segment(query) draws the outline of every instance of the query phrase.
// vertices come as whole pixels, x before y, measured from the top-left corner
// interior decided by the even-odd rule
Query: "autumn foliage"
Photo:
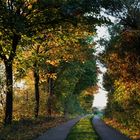
[[[140,96],[139,91],[140,93],[140,86],[139,88],[140,82],[140,68],[139,53],[140,35],[140,31],[138,30],[127,30],[122,32],[119,36],[119,38],[118,42],[111,46],[113,48],[108,49],[104,55],[104,59],[107,65],[107,72],[104,76],[104,85],[109,92],[109,100],[106,112],[108,116],[112,117],[112,118],[116,119],[124,125],[136,132],[136,134],[130,135],[133,138],[137,137],[139,134],[140,121]]]
[[[89,96],[87,93],[90,87],[96,86],[97,79],[96,78],[96,66],[95,59],[93,54],[94,50],[94,45],[92,36],[96,33],[92,31],[94,28],[94,24],[98,22],[101,19],[90,16],[85,16],[86,12],[91,12],[98,13],[96,7],[94,8],[90,5],[88,10],[84,0],[81,4],[79,1],[44,1],[30,0],[28,1],[24,0],[8,1],[4,0],[0,2],[0,9],[1,13],[0,18],[0,65],[4,65],[2,77],[6,77],[0,84],[2,85],[5,81],[5,85],[1,87],[2,91],[0,94],[2,98],[0,107],[1,113],[1,123],[4,118],[5,125],[12,123],[12,119],[17,120],[34,117],[36,118],[40,115],[45,115],[49,117],[56,115],[60,115],[82,113],[88,112],[90,110],[94,91],[90,96],[89,101],[89,105],[87,109],[83,108],[84,100],[88,99],[80,98],[79,97],[81,93],[85,96]],[[84,77],[84,83],[81,87],[82,81],[82,77]],[[89,77],[85,76],[89,73]],[[71,103],[74,106],[70,107]]]

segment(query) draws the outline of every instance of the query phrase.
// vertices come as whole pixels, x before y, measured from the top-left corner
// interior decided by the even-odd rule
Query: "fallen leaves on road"
[[[120,131],[122,133],[127,136],[132,140],[136,140],[140,139],[140,130],[135,130],[131,128],[129,128],[120,123],[114,119],[104,118],[105,123],[109,125],[110,126],[111,126],[116,129]]]
[[[13,124],[6,127],[0,126],[0,140],[29,140],[33,139],[37,137],[43,133],[50,128],[54,127],[62,123],[67,121],[68,120],[63,117],[57,117],[53,118],[41,118],[29,120],[22,120],[18,122],[14,122]]]

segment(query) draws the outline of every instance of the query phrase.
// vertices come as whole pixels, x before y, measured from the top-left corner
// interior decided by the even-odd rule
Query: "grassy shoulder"
[[[37,137],[50,128],[54,127],[62,123],[67,121],[69,119],[66,119],[63,117],[47,118],[41,117],[43,118],[34,119],[30,119],[18,121],[13,122],[13,124],[6,127],[5,127],[1,125],[0,128],[0,140],[31,140]]]
[[[91,121],[92,117],[91,116],[87,116],[89,117],[82,118],[71,130],[69,134],[70,135],[68,135],[66,140],[98,140],[99,138],[94,130],[92,123],[92,119]]]
[[[114,128],[118,130],[122,133],[127,136],[132,140],[136,140],[140,139],[140,130],[131,128],[120,123],[114,119],[106,118],[102,119],[106,122],[105,123]]]

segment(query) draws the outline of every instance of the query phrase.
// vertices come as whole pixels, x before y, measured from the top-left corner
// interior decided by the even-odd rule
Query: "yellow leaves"
[[[129,96],[125,96],[126,92],[126,88],[124,83],[123,82],[118,80],[119,81],[115,80],[114,84],[115,88],[115,96],[114,97],[116,101],[122,102],[122,100],[123,100],[127,97]]]
[[[31,3],[28,7],[29,10],[32,9],[32,6]]]
[[[37,2],[39,0],[27,0],[28,2],[32,4]]]
[[[37,2],[37,0],[29,0],[25,1],[24,5],[25,3],[25,6],[29,9],[27,10],[31,10],[33,5],[33,4]]]
[[[115,85],[115,89],[114,100],[119,102],[120,104],[125,102],[126,103],[125,101],[129,101],[127,100],[131,97],[127,96],[126,88],[125,84],[121,81],[117,81],[117,79],[114,84]]]
[[[48,77],[54,80],[58,79],[57,78],[57,73],[48,73],[47,76]]]
[[[72,61],[74,57],[72,56],[74,55],[68,54],[67,54],[63,56],[63,60],[66,62]]]
[[[80,40],[86,39],[88,35],[91,35],[91,33],[89,33],[86,26],[77,25],[76,27],[69,23],[56,27],[58,28],[50,28],[42,32],[44,38],[42,43],[39,42],[38,44],[42,46],[41,48],[47,49],[46,50],[45,54],[48,59],[49,60],[45,63],[48,63],[52,65],[57,66],[59,65],[59,62],[54,62],[54,60],[61,59],[61,61],[67,61],[65,62],[76,60],[84,61],[87,57],[89,53],[87,55],[87,50],[94,47],[92,46],[94,45],[88,45],[84,48],[80,43]],[[34,42],[33,46],[37,44],[37,42]],[[41,36],[41,33],[40,33],[36,36]]]
[[[60,63],[60,59],[55,59],[57,60],[47,60],[46,63],[52,65],[53,66],[57,66],[55,67],[59,66]]]
[[[126,109],[130,108],[130,104],[133,102],[134,102],[133,106],[134,104],[135,106],[135,102],[140,103],[140,94],[139,96],[140,89],[139,84],[140,86],[140,81],[138,82],[131,81],[115,80],[114,85],[115,89],[114,96],[114,101],[117,101],[122,107]]]

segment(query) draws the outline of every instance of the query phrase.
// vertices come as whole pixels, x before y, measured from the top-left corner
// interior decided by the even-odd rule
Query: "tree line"
[[[1,101],[4,106],[4,124],[10,124],[16,107],[19,109],[24,105],[29,113],[31,107],[34,117],[38,117],[39,113],[45,111],[49,117],[54,113],[64,114],[81,113],[89,111],[91,106],[93,93],[97,90],[97,76],[96,59],[93,54],[95,50],[94,47],[93,37],[96,33],[95,26],[105,24],[109,26],[110,33],[110,41],[102,41],[102,45],[105,45],[105,50],[101,57],[101,59],[107,67],[107,71],[104,77],[104,85],[108,92],[108,103],[106,111],[106,115],[116,119],[128,126],[136,128],[139,128],[139,109],[140,104],[139,97],[139,50],[140,34],[139,30],[140,26],[139,17],[140,10],[139,8],[140,4],[138,0],[121,0],[117,1],[113,0],[81,0],[83,1],[75,0],[28,0],[0,0],[0,55],[1,61],[5,66],[5,77],[0,75],[1,88],[5,89],[5,102]],[[26,80],[30,86],[27,89],[27,93],[16,94],[19,96],[14,95],[15,87],[13,87],[13,81],[22,79]],[[117,23],[110,26],[110,20],[106,15],[114,16],[118,21]],[[101,11],[104,11],[105,15],[101,15]],[[20,97],[24,96],[24,100]],[[24,107],[20,112],[24,111]],[[5,82],[6,86],[2,84]]]
[[[140,61],[139,57],[140,53],[139,54],[140,40],[140,2],[136,0],[132,1],[132,0],[125,1],[121,0],[119,1],[114,1],[108,5],[107,4],[108,10],[108,12],[113,16],[115,16],[118,21],[113,25],[109,27],[110,39],[109,41],[101,41],[104,45],[105,46],[105,50],[102,55],[101,59],[105,64],[107,68],[107,72],[104,75],[104,86],[108,92],[108,102],[106,110],[106,115],[111,118],[115,119],[134,131],[135,131],[139,130],[140,118],[140,102],[139,98],[140,94],[139,95],[140,87],[139,89],[140,79]]]
[[[95,86],[97,81],[96,76],[96,68],[95,59],[93,55],[92,36],[95,23],[100,23],[105,20],[100,17],[96,18],[99,13],[99,9],[96,4],[91,1],[81,1],[83,2],[70,0],[67,1],[63,0],[56,1],[46,0],[1,0],[0,3],[0,52],[1,64],[3,61],[5,68],[5,82],[6,86],[5,93],[6,97],[4,108],[5,113],[4,118],[4,124],[6,125],[12,123],[13,113],[13,99],[15,100],[13,95],[13,79],[19,79],[23,78],[29,74],[33,74],[34,86],[34,92],[35,96],[34,101],[34,116],[38,117],[39,110],[40,104],[40,88],[39,88],[41,84],[47,86],[47,112],[50,117],[52,113],[53,99],[55,95],[54,93],[58,94],[58,96],[63,95],[63,101],[66,107],[64,112],[67,112],[67,107],[71,106],[66,104],[70,97],[77,102],[77,95],[91,86]],[[95,13],[95,17],[90,15],[84,15],[91,12]],[[82,99],[87,98],[93,94],[86,94],[86,97],[81,97]]]

